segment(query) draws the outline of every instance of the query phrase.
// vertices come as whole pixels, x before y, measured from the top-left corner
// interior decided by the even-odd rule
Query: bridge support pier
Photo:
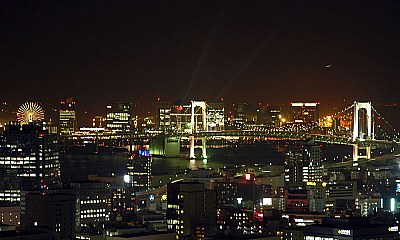
[[[360,149],[358,145],[356,144],[352,144],[353,148],[353,166],[358,166],[358,159],[363,158],[368,159],[366,160],[371,159],[371,147],[369,146],[361,148],[361,149],[365,149],[365,155],[360,156],[359,153],[359,149]]]
[[[353,148],[353,166],[358,166],[358,145],[356,144],[352,144]]]
[[[207,158],[206,145],[206,139],[204,136],[202,139],[202,159],[206,159]]]
[[[366,147],[366,159],[371,159],[371,147]]]
[[[194,159],[195,157],[195,139],[193,135],[191,135],[190,138],[190,152],[189,157],[190,159]]]
[[[195,153],[195,147],[196,149],[195,142],[196,140],[194,136],[192,136],[194,135],[190,136],[190,152],[189,157],[190,159],[194,159],[196,158]],[[201,158],[204,159],[208,158],[207,157],[206,144],[206,139],[207,138],[203,137],[201,138],[202,144],[201,146],[197,146],[197,148],[201,148],[202,152]]]

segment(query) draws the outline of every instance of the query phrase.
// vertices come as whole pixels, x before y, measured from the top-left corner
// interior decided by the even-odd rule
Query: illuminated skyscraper
[[[319,103],[315,102],[309,102],[305,103],[301,102],[294,102],[292,103],[291,104],[291,113],[292,121],[296,123],[305,123],[318,122],[319,116]]]
[[[75,131],[76,127],[76,112],[75,107],[76,103],[77,102],[73,101],[73,98],[69,98],[65,100],[67,101],[62,101],[60,104],[59,116],[60,134],[63,135],[69,135],[73,133]]]
[[[134,192],[138,192],[145,191],[149,190],[150,184],[151,171],[152,159],[148,150],[139,150],[128,159],[127,165],[128,175],[130,178],[129,183]]]
[[[207,114],[207,127],[209,131],[220,131],[225,129],[224,124],[225,126],[225,107],[224,103],[208,103]]]
[[[116,133],[129,133],[131,130],[131,121],[130,104],[126,103],[113,103],[107,105],[106,127],[107,129],[111,130]]]
[[[165,130],[170,130],[171,126],[171,111],[172,105],[170,102],[164,101],[158,101],[155,103],[156,121],[156,129],[158,130],[167,131]]]
[[[45,133],[39,126],[31,125],[23,125],[21,130],[21,125],[10,125],[8,131],[0,135],[0,201],[17,202],[21,202],[21,193],[34,190],[43,191],[59,188],[60,184],[60,173],[59,150],[57,135]]]
[[[300,187],[305,185],[308,182],[320,182],[322,179],[321,146],[312,144],[302,143],[293,143],[288,146],[286,151],[285,168],[285,186],[296,186]]]

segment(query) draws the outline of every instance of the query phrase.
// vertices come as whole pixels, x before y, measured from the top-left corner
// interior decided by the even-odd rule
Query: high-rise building
[[[155,105],[156,117],[156,129],[158,130],[165,131],[170,130],[171,126],[171,111],[172,105],[170,102],[164,101],[157,101]]]
[[[150,179],[151,181],[151,173],[152,159],[148,150],[138,150],[128,159],[127,164],[128,175],[127,177],[129,181],[130,186],[134,192],[138,192],[145,191],[149,190],[151,184]]]
[[[225,104],[223,103],[208,103],[207,114],[207,127],[208,131],[220,131],[225,129]]]
[[[262,105],[260,104],[257,110],[257,124],[262,125],[269,127],[279,127],[280,125],[281,117],[280,119],[281,113],[281,108],[277,106]]]
[[[167,225],[168,231],[175,232],[181,237],[194,237],[198,239],[206,237],[211,237],[215,234],[216,220],[216,203],[217,199],[215,191],[211,190],[206,190],[204,183],[192,182],[177,182],[168,184],[167,189],[167,193],[168,197],[167,202]]]
[[[301,102],[295,102],[291,103],[291,115],[292,119],[291,120],[295,123],[300,123],[304,124],[311,123],[318,123],[319,115],[319,103],[315,102],[305,102],[307,103]]]
[[[71,182],[70,185],[72,191],[76,196],[76,223],[77,227],[89,228],[94,227],[102,227],[102,224],[109,220],[109,210],[107,206],[107,202],[111,196],[111,192],[109,188],[107,183],[103,182],[87,181],[82,181],[80,182]]]
[[[76,111],[75,107],[76,103],[73,99],[74,98],[67,98],[66,101],[62,101],[60,104],[59,117],[59,124],[60,128],[59,128],[61,136],[62,135],[69,135],[75,132],[76,128]]]
[[[55,232],[55,239],[74,239],[76,230],[75,223],[75,195],[63,193],[29,193],[25,195],[26,206],[25,204],[26,209],[25,214],[21,215],[21,224],[23,228],[28,229],[34,227],[43,227],[51,230]]]
[[[305,186],[307,182],[318,182],[322,181],[322,175],[321,152],[321,146],[319,145],[304,143],[293,143],[288,145],[286,150],[285,169],[285,186],[296,186],[300,187]]]
[[[113,103],[107,105],[106,126],[106,128],[116,133],[129,133],[131,130],[131,121],[130,104],[126,103]]]
[[[106,119],[102,116],[96,115],[92,120],[92,127],[96,128],[100,128],[105,127],[105,125]]]
[[[33,191],[35,190],[44,191],[60,187],[60,173],[59,150],[57,135],[47,133],[41,130],[41,126],[29,125],[14,125],[9,125],[8,131],[0,135],[0,201],[16,202],[17,203],[21,201],[21,192]]]

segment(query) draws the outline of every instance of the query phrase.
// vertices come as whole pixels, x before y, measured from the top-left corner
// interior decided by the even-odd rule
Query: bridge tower
[[[371,147],[365,147],[366,156],[359,156],[358,151],[359,151],[359,147],[356,141],[361,141],[370,140],[374,139],[374,133],[372,113],[372,106],[371,102],[359,102],[355,101],[354,104],[353,128],[353,143],[354,141],[353,148],[353,166],[357,166],[358,164],[357,162],[360,157],[368,159],[372,158],[371,157]],[[360,122],[360,110],[365,109],[365,117],[363,122]],[[361,127],[365,127],[366,124],[366,128],[361,131]]]
[[[202,150],[202,157],[203,159],[207,158],[206,149],[206,138],[204,137],[195,139],[194,134],[200,130],[203,131],[207,130],[206,109],[206,102],[204,101],[191,101],[191,121],[190,126],[191,124],[190,133],[190,158],[193,159],[195,158],[195,148],[201,148]],[[201,110],[201,127],[199,127],[196,114],[196,108],[198,108],[198,106]],[[202,143],[200,146],[195,146],[195,142],[199,139],[200,139]]]

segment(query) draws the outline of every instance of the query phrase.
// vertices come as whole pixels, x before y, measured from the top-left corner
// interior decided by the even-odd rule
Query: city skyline
[[[352,2],[344,4],[334,3],[271,3],[261,2],[246,3],[241,1],[204,3],[190,1],[185,3],[169,2],[114,4],[99,3],[23,3],[2,2],[4,42],[1,77],[3,84],[0,93],[1,101],[22,102],[27,99],[43,102],[57,102],[68,96],[74,96],[82,106],[112,102],[141,102],[149,104],[158,97],[170,100],[204,100],[212,102],[222,97],[231,102],[266,102],[276,103],[294,100],[317,100],[328,105],[343,101],[368,100],[375,102],[399,102],[396,86],[400,72],[398,68],[400,48],[397,43],[400,39],[398,10],[400,6],[397,2],[370,3],[364,1],[362,5]]]

